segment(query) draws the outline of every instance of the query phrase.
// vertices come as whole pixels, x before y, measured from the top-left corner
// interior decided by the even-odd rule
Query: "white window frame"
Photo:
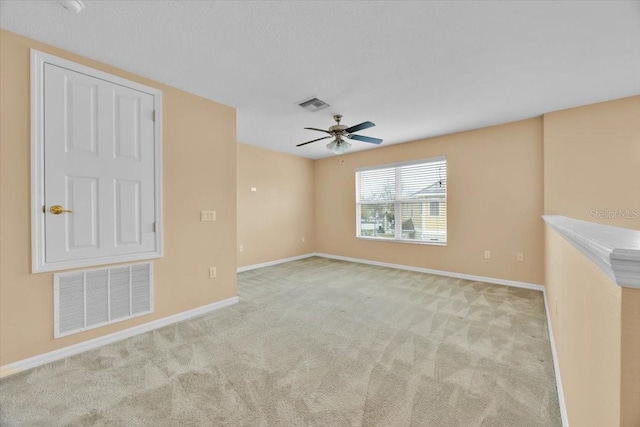
[[[31,48],[31,233],[32,273],[47,272],[75,268],[154,259],[163,257],[162,180],[162,94],[161,90],[154,88],[36,50]],[[155,120],[154,127],[154,146],[155,162],[154,167],[155,227],[156,251],[58,262],[46,262],[45,253],[45,216],[43,212],[45,190],[44,172],[44,67],[47,63],[153,95],[154,101]]]
[[[407,202],[400,199],[400,180],[398,176],[399,168],[401,167],[421,164],[442,161],[447,161],[446,156],[440,156],[438,157],[428,158],[411,161],[357,168],[355,173],[356,189],[356,239],[380,242],[406,243],[413,244],[439,246],[447,246],[448,240],[448,219],[446,225],[447,229],[445,242],[426,241],[420,240],[396,238],[402,235],[402,220],[398,215],[401,211],[401,204]],[[395,197],[394,201],[383,201],[361,202],[359,199],[357,177],[359,172],[391,168],[395,168]],[[368,236],[361,236],[361,205],[374,205],[376,204],[393,204],[395,216],[396,217],[394,234],[395,238]],[[448,198],[448,181],[445,190],[445,204]],[[447,169],[444,178],[446,181],[448,170],[448,162]],[[448,209],[447,212],[447,220],[448,218]]]

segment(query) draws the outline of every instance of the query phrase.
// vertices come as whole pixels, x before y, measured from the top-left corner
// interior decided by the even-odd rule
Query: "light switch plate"
[[[205,210],[201,211],[201,221],[216,221],[216,211],[203,211]]]

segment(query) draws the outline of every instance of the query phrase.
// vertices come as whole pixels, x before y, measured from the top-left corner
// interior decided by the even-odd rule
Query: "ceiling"
[[[533,117],[551,111],[640,93],[640,2],[636,1],[495,1],[366,2],[362,1],[118,1],[85,0],[86,7],[80,14],[71,14],[53,1],[0,1],[0,26],[6,29],[237,108],[238,141],[315,159],[334,155],[325,148],[326,140],[296,148],[296,144],[324,136],[303,127],[326,128],[333,124],[332,114],[343,114],[343,124],[353,125],[369,119],[378,125],[359,134],[385,139],[383,146]],[[301,109],[297,103],[315,95],[332,106],[314,113]],[[354,141],[352,150],[376,148],[371,144]]]

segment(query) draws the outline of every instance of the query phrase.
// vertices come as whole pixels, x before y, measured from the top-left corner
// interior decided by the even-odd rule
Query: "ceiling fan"
[[[332,116],[337,124],[332,126],[327,130],[315,128],[307,127],[305,129],[313,130],[330,134],[327,136],[296,145],[298,147],[321,140],[331,138],[336,138],[327,145],[327,148],[337,154],[345,153],[352,145],[344,138],[370,143],[377,144],[383,143],[382,139],[375,138],[359,135],[355,135],[352,133],[365,129],[370,128],[375,126],[375,124],[369,121],[364,122],[354,126],[348,127],[344,125],[340,124],[342,117],[340,114]]]

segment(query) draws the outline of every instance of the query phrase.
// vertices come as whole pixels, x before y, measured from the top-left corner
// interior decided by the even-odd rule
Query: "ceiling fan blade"
[[[381,139],[364,136],[358,135],[349,135],[348,138],[351,139],[375,144],[379,144],[383,142],[383,140]]]
[[[351,127],[350,127],[346,129],[345,130],[346,133],[350,133],[357,132],[357,131],[373,127],[375,126],[375,124],[369,121],[367,121]]]
[[[304,145],[308,144],[321,140],[330,138],[333,136],[328,136],[324,137],[316,139],[303,143],[296,145],[296,147],[304,146]]]
[[[332,133],[326,130],[315,128],[310,127],[306,127],[303,129],[313,130],[327,133],[332,135]]]

